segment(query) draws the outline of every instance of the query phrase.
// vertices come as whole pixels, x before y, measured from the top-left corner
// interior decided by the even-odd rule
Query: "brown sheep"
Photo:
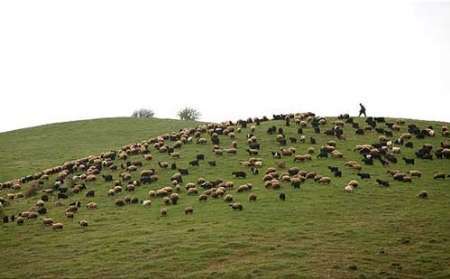
[[[193,209],[192,207],[186,207],[184,211],[185,213],[185,215],[191,214],[192,215],[194,210]]]
[[[252,194],[249,194],[248,198],[249,202],[256,201],[257,199],[257,195],[254,193],[250,193]]]
[[[52,225],[52,229],[55,230],[62,230],[64,226],[62,223],[55,223],[53,224]]]
[[[161,208],[160,211],[161,216],[163,217],[167,216],[168,211],[167,208]]]

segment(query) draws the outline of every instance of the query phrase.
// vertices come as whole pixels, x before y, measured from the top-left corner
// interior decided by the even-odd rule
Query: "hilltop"
[[[48,131],[45,126],[0,135],[2,178],[13,179],[90,155],[103,154],[102,158],[92,158],[77,162],[65,174],[62,169],[48,177],[0,190],[0,195],[6,202],[1,214],[8,216],[41,209],[35,205],[45,194],[50,199],[42,205],[48,211],[17,226],[16,221],[0,225],[0,246],[4,255],[0,271],[0,277],[80,277],[199,278],[214,277],[237,278],[269,277],[310,278],[401,278],[450,277],[449,259],[450,249],[450,160],[437,158],[435,153],[448,138],[440,130],[449,123],[387,118],[376,121],[374,129],[362,118],[342,119],[327,117],[320,121],[320,134],[313,127],[313,118],[302,115],[302,122],[275,120],[219,126],[175,121],[132,122],[128,119],[107,119],[90,122],[55,124]],[[371,144],[371,154],[386,152],[392,155],[385,166],[380,162],[388,157],[383,155],[371,165],[362,162],[362,145]],[[415,153],[425,146],[432,146],[432,160],[418,158]],[[179,198],[176,204],[164,198],[161,189],[168,186]],[[343,125],[343,138],[324,134],[336,124]],[[59,231],[43,225],[43,217],[65,224]],[[67,218],[67,209],[75,202],[82,203],[72,219]],[[243,207],[234,211],[224,198],[228,194]],[[41,181],[34,196],[21,197],[36,181]],[[343,188],[355,179],[359,185],[346,192]],[[331,149],[326,158],[319,158],[321,147]],[[328,166],[338,167],[342,176],[335,176]],[[96,181],[87,181],[83,174],[94,174]],[[79,220],[85,220],[90,224],[85,228],[79,227]],[[122,191],[108,195],[119,183]],[[96,203],[97,209],[85,208],[90,201]],[[389,182],[388,188],[378,184],[377,179]],[[232,172],[245,172],[245,178],[236,177]],[[349,161],[355,161],[360,167],[347,167]],[[369,179],[362,179],[357,173],[371,174]],[[184,215],[187,207],[193,208],[193,215]],[[403,158],[414,159],[414,165],[406,164]],[[364,130],[364,135],[356,135],[357,126]],[[328,177],[331,183],[320,183],[320,178]],[[59,152],[45,153],[47,148],[56,148]],[[113,181],[105,181],[102,175],[111,175]],[[151,206],[142,205],[143,200],[151,200]],[[420,192],[426,192],[427,198],[417,197]],[[125,206],[117,206],[117,200],[125,201]],[[256,195],[256,201],[249,201],[249,195]],[[173,137],[156,138],[167,133]],[[272,152],[283,153],[279,159]],[[443,178],[434,179],[437,174],[444,174]],[[20,141],[13,146],[14,136]],[[8,142],[9,148],[4,150],[4,142]],[[168,216],[160,214],[164,207]],[[120,151],[123,144],[132,144]],[[198,200],[204,194],[207,201]],[[124,179],[126,171],[132,176]],[[406,139],[401,143],[395,141],[400,138]],[[287,199],[279,199],[282,192]],[[187,175],[177,174],[187,170]],[[93,190],[94,196],[86,195]]]

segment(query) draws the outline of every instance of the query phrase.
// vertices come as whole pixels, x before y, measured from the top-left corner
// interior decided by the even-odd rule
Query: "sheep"
[[[122,199],[117,199],[114,203],[116,204],[114,205],[121,207],[126,205],[125,201]]]
[[[85,206],[89,209],[97,209],[97,204],[94,202],[90,202]]]
[[[346,185],[344,189],[345,192],[349,193],[353,192],[353,188],[354,189],[351,185]]]
[[[225,202],[232,202],[233,200],[233,196],[230,194],[226,194],[228,195],[225,195],[223,199],[224,199]]]
[[[80,227],[84,228],[88,226],[88,222],[85,220],[81,220],[79,221]]]
[[[406,165],[407,165],[411,164],[409,165],[414,165],[415,163],[415,159],[409,159],[405,157],[401,158],[404,160]]]
[[[74,214],[75,213],[71,212],[66,211],[65,214],[66,217],[70,219],[73,219],[74,218]]]
[[[312,160],[312,156],[310,154],[306,154],[304,155],[295,155],[293,162],[297,162],[298,161],[302,162],[306,161],[310,161]]]
[[[350,180],[352,181],[349,181],[347,185],[349,185],[353,187],[353,188],[357,188],[359,186],[359,182],[355,180]]]
[[[237,190],[238,193],[245,192],[243,191],[248,191],[252,188],[247,184],[245,184],[240,186],[239,186]]]
[[[389,187],[390,185],[388,181],[385,181],[380,179],[376,179],[376,181],[379,185],[380,186],[385,187]]]
[[[242,211],[243,209],[243,207],[241,203],[235,202],[234,203],[230,203],[229,206],[234,210],[238,210]]]
[[[152,205],[152,201],[150,200],[143,200],[142,203],[143,206],[146,207],[150,207]]]
[[[163,217],[167,216],[168,211],[167,208],[161,208],[160,211],[161,216]]]
[[[369,173],[357,173],[358,176],[362,179],[370,179],[371,177]]]
[[[279,199],[283,201],[287,200],[286,199],[286,194],[284,192],[280,192],[279,195]]]
[[[200,201],[205,201],[206,202],[208,198],[209,197],[205,194],[201,194],[198,199]]]
[[[236,177],[237,178],[246,178],[246,173],[242,171],[236,171],[232,172],[232,175]]]
[[[257,195],[254,193],[250,193],[248,197],[249,202],[256,201],[257,199]]]
[[[446,175],[443,173],[436,173],[438,174],[434,174],[433,179],[445,179]]]
[[[197,188],[193,187],[195,188],[189,188],[187,192],[188,195],[194,195],[198,194],[198,192]]]
[[[169,196],[169,198],[172,203],[172,204],[176,205],[179,199],[179,195],[176,193],[171,193]]]
[[[330,184],[331,182],[331,178],[329,177],[321,177],[318,182],[321,184]]]
[[[47,226],[51,226],[54,222],[53,219],[49,218],[43,218],[43,225]]]
[[[25,218],[18,216],[20,217],[17,217],[16,221],[17,225],[21,225],[24,224]]]
[[[64,226],[62,223],[53,223],[52,225],[52,229],[55,230],[62,230]]]
[[[208,161],[208,165],[212,167],[215,167],[216,165],[216,161]]]
[[[184,209],[185,215],[191,214],[189,215],[192,215],[194,211],[192,207],[187,207]]]
[[[334,150],[331,152],[331,156],[334,158],[341,158],[345,157],[342,155],[344,154],[336,150]]]
[[[88,190],[90,191],[86,192],[85,197],[95,197],[95,191],[93,190]]]
[[[428,198],[428,194],[427,191],[422,191],[416,196],[419,198],[425,199]]]
[[[422,172],[417,170],[411,170],[408,172],[410,176],[415,177],[420,177],[422,176]]]
[[[165,169],[169,167],[169,163],[167,162],[158,162],[159,167]]]

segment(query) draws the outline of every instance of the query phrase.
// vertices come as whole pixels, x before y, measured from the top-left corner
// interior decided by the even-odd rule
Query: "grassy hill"
[[[53,124],[0,133],[0,182],[30,174],[51,167],[61,164],[65,161],[79,158],[93,154],[97,154],[112,149],[116,149],[123,145],[187,127],[193,127],[197,122],[163,119],[110,118],[96,119]]]
[[[444,139],[439,132],[443,123],[406,120],[400,131],[394,133],[393,140],[406,132],[408,124],[415,123],[421,128],[431,125],[437,130],[437,136],[423,139],[412,138],[414,149],[401,146],[398,163],[383,167],[377,160],[373,166],[362,165],[362,171],[371,174],[371,179],[361,180],[354,171],[343,165],[350,160],[361,161],[361,155],[353,150],[356,144],[377,143],[379,135],[374,131],[358,136],[348,123],[344,128],[345,141],[323,134],[323,130],[331,128],[334,118],[327,118],[329,124],[321,125],[322,133],[316,135],[310,125],[302,130],[307,139],[306,143],[288,143],[287,147],[296,147],[296,154],[304,154],[311,145],[317,150],[311,161],[293,163],[293,157],[272,158],[271,151],[281,149],[274,136],[265,133],[270,126],[282,127],[287,137],[299,138],[296,124],[286,128],[284,121],[263,122],[254,133],[261,145],[258,157],[264,161],[258,175],[251,174],[248,168],[239,163],[250,158],[246,150],[249,127],[236,134],[237,154],[214,155],[208,134],[202,135],[209,140],[207,145],[192,143],[185,144],[178,151],[181,157],[177,160],[150,147],[153,161],[145,161],[142,155],[131,156],[128,161],[142,161],[144,166],[132,173],[133,179],[139,179],[141,169],[155,168],[160,180],[149,185],[141,185],[133,192],[123,192],[113,197],[106,196],[113,183],[103,181],[100,177],[94,182],[85,182],[88,189],[79,194],[70,195],[62,207],[56,205],[56,196],[51,196],[45,207],[49,210],[46,216],[65,224],[61,232],[42,225],[42,215],[36,220],[26,220],[22,226],[12,223],[0,225],[0,245],[3,257],[0,267],[0,278],[40,278],[44,277],[101,278],[129,277],[150,278],[251,278],[255,277],[310,278],[450,278],[450,178],[435,180],[432,176],[440,171],[450,175],[450,160],[417,160],[414,166],[406,165],[401,157],[414,158],[415,151],[427,142],[437,148]],[[80,122],[76,128],[68,129],[69,123],[52,126],[54,137],[42,127],[0,135],[1,177],[8,178],[70,159],[115,148],[150,137],[156,131],[165,132],[178,129],[184,123],[174,122],[135,122],[133,129],[128,119],[102,120],[96,125]],[[244,206],[242,211],[233,211],[223,199],[208,198],[207,202],[200,202],[197,195],[187,195],[184,185],[189,182],[197,182],[199,176],[211,181],[218,179],[233,181],[235,186],[229,193]],[[322,185],[309,178],[297,190],[284,181],[279,190],[265,189],[263,179],[267,167],[277,167],[280,161],[286,162],[286,168],[277,168],[280,174],[293,167],[331,177],[331,184]],[[189,175],[183,177],[178,205],[164,205],[162,198],[149,198],[148,192],[169,185],[173,170],[159,168],[157,161],[175,162],[179,168],[189,168]],[[5,215],[17,214],[32,207],[40,197],[40,193],[32,197],[13,200],[2,210]],[[395,181],[385,172],[389,170],[420,170],[424,174],[410,183]],[[316,158],[320,147],[330,140],[336,140],[338,150],[344,154],[344,159]],[[126,196],[153,200],[150,208],[135,203],[118,208],[113,202]],[[78,200],[83,204],[73,220],[65,218],[64,211],[69,203]],[[257,195],[257,202],[248,202],[249,192],[237,193],[237,187],[247,182],[253,185],[251,192]],[[344,192],[344,187],[353,178],[361,184],[351,193]],[[329,165],[338,166],[343,172],[342,177],[334,177],[328,169]],[[200,153],[207,157],[198,167],[188,165]],[[27,184],[20,190],[0,190],[0,196],[25,191],[31,185]],[[226,136],[220,136],[220,147],[228,148],[233,140]],[[391,186],[383,189],[375,182],[377,178],[389,181]],[[246,171],[246,179],[232,177],[232,171]],[[90,210],[84,206],[91,201],[97,202],[98,209]],[[54,175],[41,187],[50,188],[55,183]],[[4,142],[13,143],[14,133],[20,142],[5,149]],[[425,189],[429,199],[417,199],[417,194]],[[102,171],[118,180],[119,171]],[[194,215],[184,215],[184,209],[189,206],[193,207]],[[52,150],[57,146],[57,151],[46,152],[38,149],[42,144]],[[77,223],[84,218],[90,225],[83,229]],[[87,190],[95,190],[95,197],[84,197]],[[164,207],[168,209],[168,216],[162,217],[159,210]],[[286,201],[279,200],[279,191],[286,193]],[[309,136],[317,138],[317,144],[309,144]],[[53,144],[38,141],[39,137],[52,140]],[[207,165],[208,160],[216,160],[217,167]],[[368,126],[360,119],[354,118],[363,127]],[[117,159],[115,164],[120,166],[123,161]],[[17,172],[10,164],[21,168]]]

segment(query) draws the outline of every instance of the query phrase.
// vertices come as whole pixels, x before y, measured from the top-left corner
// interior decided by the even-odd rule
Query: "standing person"
[[[364,117],[368,117],[366,115],[366,109],[360,102],[359,106],[360,105],[359,117],[361,117],[361,115],[364,115]]]

